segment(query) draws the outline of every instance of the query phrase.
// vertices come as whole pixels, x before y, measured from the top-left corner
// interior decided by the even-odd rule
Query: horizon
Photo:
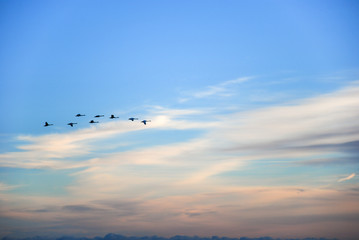
[[[68,239],[68,240],[73,239],[75,240],[80,239],[95,239],[100,240],[98,239],[113,240],[124,240],[128,239],[132,240],[143,239],[151,239],[158,240],[162,239],[162,240],[166,239],[183,240],[195,239],[200,240],[216,239],[231,240],[337,240],[339,239],[317,238],[313,238],[309,237],[305,238],[273,238],[268,236],[260,237],[236,237],[214,236],[205,237],[201,236],[195,236],[177,235],[169,237],[163,237],[154,235],[152,236],[127,236],[119,234],[113,233],[109,233],[102,237],[98,236],[92,237],[76,237],[64,235],[60,237],[37,236],[24,238],[19,238],[3,237],[2,240],[22,239],[26,240],[35,239],[41,240],[42,239],[55,239],[59,240]]]

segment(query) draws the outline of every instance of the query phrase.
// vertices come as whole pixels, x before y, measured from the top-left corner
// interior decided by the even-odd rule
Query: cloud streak
[[[344,178],[339,179],[338,182],[342,182],[347,181],[355,177],[356,175],[357,174],[353,173],[348,176]]]

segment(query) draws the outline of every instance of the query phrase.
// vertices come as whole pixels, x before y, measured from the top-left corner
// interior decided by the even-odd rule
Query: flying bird
[[[100,123],[97,121],[92,120],[88,123],[92,123],[90,124],[95,123]]]
[[[71,123],[73,122],[66,124],[70,126],[73,127],[74,124],[78,124],[76,123]]]
[[[120,117],[116,117],[113,115],[111,115],[110,119],[118,118]]]
[[[52,126],[54,124],[50,124],[47,122],[45,122],[44,127]]]
[[[85,116],[86,115],[78,114],[74,116],[77,117]]]
[[[134,118],[132,117],[127,120],[135,121],[133,120],[138,120],[138,118]]]
[[[96,117],[94,118],[104,117],[104,115],[97,115],[93,117]]]
[[[146,122],[151,122],[151,120],[144,120],[140,121],[145,125],[148,123]]]

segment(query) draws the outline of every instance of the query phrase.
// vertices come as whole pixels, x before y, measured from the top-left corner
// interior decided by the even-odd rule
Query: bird
[[[132,117],[127,120],[135,121],[133,120],[138,120],[138,118],[134,118]]]
[[[47,122],[45,122],[44,127],[52,126],[54,124],[50,124]]]
[[[94,118],[104,117],[104,115],[97,115],[93,117],[96,117]]]
[[[74,116],[77,117],[85,116],[86,115],[78,114]]]
[[[151,120],[143,120],[141,121],[145,126],[147,122],[151,122]]]
[[[66,125],[68,125],[72,127],[73,127],[74,124],[78,124],[77,123],[73,123],[71,122]]]
[[[95,123],[99,123],[97,120],[97,122],[93,120],[92,120],[88,123],[92,123],[90,124]]]
[[[116,116],[112,115],[111,114],[110,119],[118,118],[120,117],[114,117]]]

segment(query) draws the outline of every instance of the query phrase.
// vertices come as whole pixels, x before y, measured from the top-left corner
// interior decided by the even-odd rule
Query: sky
[[[0,237],[61,236],[65,235],[93,237],[111,232],[133,236],[155,235],[167,237],[177,235],[296,238],[321,237],[354,240],[359,236],[359,1],[315,0],[288,1],[258,0],[134,1],[84,1],[0,0]],[[92,118],[100,122],[96,124],[88,123]],[[145,119],[152,120],[145,125],[140,122]],[[45,121],[54,125],[44,128]],[[75,117],[78,112],[87,116]],[[72,127],[68,126],[70,122],[78,123]],[[105,117],[95,119],[99,113]],[[131,116],[139,120],[128,121]],[[118,118],[110,119],[112,113]]]

